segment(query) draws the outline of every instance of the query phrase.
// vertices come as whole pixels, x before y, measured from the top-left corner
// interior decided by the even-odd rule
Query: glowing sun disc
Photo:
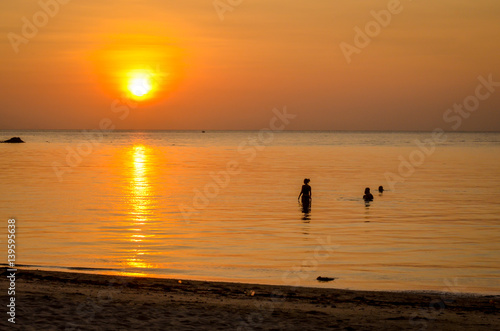
[[[129,81],[128,88],[129,90],[134,96],[141,97],[149,93],[152,89],[152,84],[150,79],[151,78],[146,75],[134,75]]]

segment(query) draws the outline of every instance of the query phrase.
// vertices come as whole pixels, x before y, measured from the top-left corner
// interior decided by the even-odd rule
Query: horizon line
[[[93,128],[85,128],[81,129],[0,129],[0,132],[30,131],[84,131],[106,131],[106,133],[119,132],[179,132],[224,132],[228,131],[239,132],[251,132],[260,131],[263,129],[116,129],[107,131]],[[431,130],[372,130],[368,129],[366,130],[326,129],[294,129],[275,131],[273,132],[370,132],[377,133],[375,132],[383,133],[428,133],[440,128],[436,128]],[[448,133],[500,133],[500,130],[443,130],[443,132]],[[269,128],[268,131],[272,131]]]

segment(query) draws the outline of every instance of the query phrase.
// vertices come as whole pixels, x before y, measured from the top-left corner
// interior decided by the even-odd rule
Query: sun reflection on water
[[[129,238],[131,243],[130,256],[126,261],[128,267],[144,269],[153,267],[143,259],[147,254],[144,245],[148,239],[155,235],[147,235],[145,231],[152,213],[151,189],[150,180],[148,176],[149,153],[148,155],[149,148],[142,145],[134,145],[132,149],[132,157],[129,199],[128,203],[130,207],[130,211],[132,226],[131,230],[135,232]],[[145,274],[134,270],[133,274]]]

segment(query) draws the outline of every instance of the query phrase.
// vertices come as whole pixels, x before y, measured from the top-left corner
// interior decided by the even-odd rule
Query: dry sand
[[[500,296],[479,296],[436,293],[392,292],[374,292],[232,283],[129,277],[31,270],[19,270],[16,275],[16,325],[9,323],[5,312],[0,325],[2,330],[231,330],[446,330],[500,330]],[[3,303],[8,303],[6,270],[1,277]]]

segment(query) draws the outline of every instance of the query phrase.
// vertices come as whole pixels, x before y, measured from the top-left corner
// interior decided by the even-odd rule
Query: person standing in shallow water
[[[370,192],[370,188],[366,187],[368,188],[365,188],[365,190],[363,198],[366,202],[373,201],[373,196]]]
[[[300,201],[301,197],[302,197],[301,203],[302,201],[303,210],[308,211],[310,207],[312,196],[311,186],[309,185],[310,179],[306,178],[305,180],[304,178],[304,184],[298,197],[299,201]]]

